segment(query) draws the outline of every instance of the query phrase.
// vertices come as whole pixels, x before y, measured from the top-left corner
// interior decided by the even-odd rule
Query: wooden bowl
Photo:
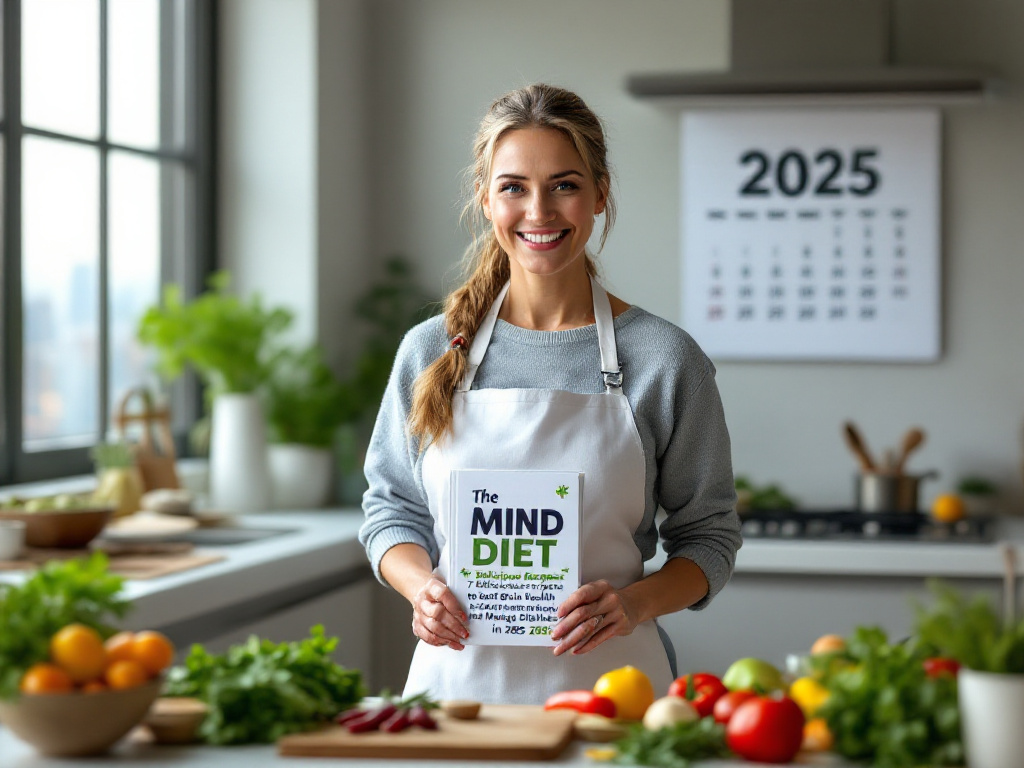
[[[0,722],[17,737],[45,755],[62,757],[95,755],[104,753],[142,721],[148,710],[161,691],[163,680],[158,678],[133,688],[86,693],[21,694],[17,699],[10,701],[0,700]]]
[[[158,697],[142,721],[151,731],[156,742],[163,744],[182,744],[194,742],[197,736],[197,731],[209,711],[208,706],[200,699],[189,697],[169,697]]]
[[[113,506],[65,510],[56,510],[33,512],[0,508],[0,519],[22,520],[26,524],[25,545],[30,547],[49,548],[80,548],[85,546],[101,532],[114,512]]]

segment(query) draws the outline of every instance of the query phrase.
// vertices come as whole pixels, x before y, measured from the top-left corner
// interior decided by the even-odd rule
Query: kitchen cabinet
[[[211,638],[203,643],[207,650],[213,653],[222,653],[231,645],[243,642],[252,634],[276,642],[297,641],[308,637],[312,626],[322,624],[328,636],[338,637],[339,641],[333,657],[336,662],[346,667],[363,671],[367,676],[372,667],[371,641],[372,591],[375,585],[366,579],[308,600]]]

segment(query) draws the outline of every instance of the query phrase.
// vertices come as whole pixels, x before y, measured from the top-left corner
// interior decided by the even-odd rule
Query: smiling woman
[[[474,227],[464,284],[447,297],[444,315],[412,328],[400,348],[366,457],[365,522],[359,534],[379,578],[409,599],[417,647],[406,685],[407,693],[426,691],[438,698],[472,698],[486,702],[539,704],[558,691],[589,689],[608,670],[634,669],[662,693],[674,679],[674,653],[654,621],[660,615],[707,604],[729,578],[740,541],[727,429],[710,361],[684,331],[609,294],[597,280],[597,267],[586,247],[602,214],[602,247],[615,212],[603,125],[576,93],[546,85],[532,85],[496,99],[481,125],[475,142],[469,199],[464,212]],[[558,580],[563,576],[532,564],[530,574],[503,571],[518,567],[513,558],[478,574],[450,572],[452,478],[471,470],[499,470],[518,493],[539,470],[572,472],[585,477],[571,529],[580,531],[579,579],[541,619],[528,597],[518,602],[509,584],[521,579]],[[662,568],[645,579],[642,562],[653,557],[660,537],[670,557]],[[506,638],[526,635],[526,623],[543,644],[499,645]],[[457,576],[471,583],[463,606],[447,585]],[[660,507],[668,514],[659,531],[654,516]],[[509,520],[514,506],[501,490]]]

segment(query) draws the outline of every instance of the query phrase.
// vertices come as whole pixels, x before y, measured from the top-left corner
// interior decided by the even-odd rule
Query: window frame
[[[185,146],[179,151],[162,148],[140,149],[107,140],[108,92],[107,0],[99,0],[100,26],[100,136],[93,140],[23,126],[21,119],[21,0],[0,0],[3,50],[3,113],[0,120],[3,228],[0,281],[0,486],[90,473],[93,468],[88,446],[27,452],[23,446],[23,357],[21,157],[23,137],[31,134],[97,148],[99,155],[99,399],[95,443],[107,439],[110,421],[108,283],[108,168],[111,149],[157,160],[173,160],[185,166],[189,189],[184,214],[184,259],[162,258],[160,268],[161,286],[172,282],[182,286],[186,296],[198,295],[215,268],[216,216],[215,152],[216,136],[216,62],[217,0],[182,0],[179,12],[170,0],[159,0],[161,47],[166,49],[173,35],[170,24],[184,24],[184,59],[181,72],[185,86]],[[191,375],[174,384],[170,391],[176,441],[181,455],[185,454],[187,428],[202,414],[202,399],[198,381]],[[174,68],[161,59],[160,76],[162,85],[177,74]],[[170,221],[170,196],[161,192],[162,221]],[[161,227],[162,253],[169,254],[169,225]],[[161,87],[161,100],[176,97],[172,89]]]

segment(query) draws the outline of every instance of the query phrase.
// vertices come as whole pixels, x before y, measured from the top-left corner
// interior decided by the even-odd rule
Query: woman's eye
[[[579,188],[574,182],[568,181],[561,181],[556,184],[555,190],[565,191],[563,190],[575,190]]]
[[[509,182],[504,184],[500,188],[500,192],[515,193],[521,192],[523,188],[521,184],[514,182]]]

